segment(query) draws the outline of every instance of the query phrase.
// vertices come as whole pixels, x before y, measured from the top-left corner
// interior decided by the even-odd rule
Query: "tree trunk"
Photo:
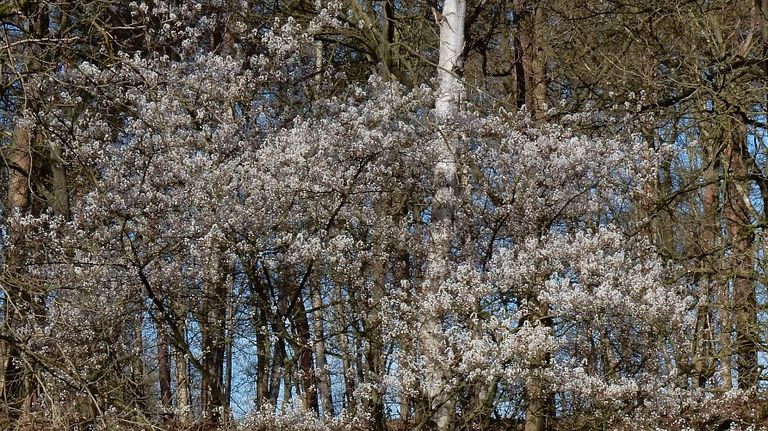
[[[217,279],[206,281],[203,309],[203,322],[201,322],[202,353],[203,359],[202,364],[206,371],[201,381],[201,409],[205,419],[215,425],[221,423],[223,411],[226,407],[225,392],[223,379],[224,375],[226,310],[226,275],[221,273],[220,263],[216,269]]]
[[[191,396],[189,376],[188,366],[184,351],[179,348],[174,349],[175,361],[175,376],[176,384],[175,389],[176,409],[181,425],[187,424],[191,417]],[[183,335],[186,328],[185,322],[181,321],[179,325]]]
[[[237,308],[236,300],[234,292],[234,285],[230,282],[226,290],[225,305],[225,312],[224,319],[226,323],[225,329],[224,348],[225,367],[224,384],[224,395],[223,399],[226,413],[225,422],[225,426],[231,421],[231,411],[230,409],[232,396],[233,374],[233,351],[235,336],[235,315]]]
[[[164,327],[162,315],[158,312],[156,319],[157,352],[158,370],[158,378],[161,402],[163,409],[163,414],[168,415],[172,408],[171,373],[170,355],[168,342]]]
[[[523,93],[519,98],[525,101],[525,105],[532,118],[538,123],[542,122],[546,115],[545,109],[547,91],[545,65],[543,55],[543,44],[541,33],[545,23],[542,9],[537,1],[523,0],[514,0],[514,12],[518,24],[516,37],[519,42],[520,70],[522,71]],[[525,431],[543,431],[547,426],[548,418],[553,410],[554,403],[553,394],[545,388],[545,384],[539,378],[535,377],[526,381],[525,388],[525,400],[526,408]],[[538,315],[527,316],[531,321],[535,321],[548,314],[548,304],[539,304]],[[534,369],[542,367],[546,364],[546,358],[538,358],[530,364]],[[542,321],[541,324],[549,325],[552,323]]]
[[[385,267],[383,259],[385,255],[382,245],[383,239],[380,237],[374,241],[375,252],[370,270],[364,265],[365,270],[370,273],[372,288],[367,302],[370,304],[364,324],[364,331],[366,338],[365,350],[366,382],[376,387],[370,394],[367,409],[371,414],[372,426],[374,430],[379,431],[386,429],[383,393],[378,388],[378,384],[383,375],[383,367],[384,363],[382,341],[380,310],[379,304],[384,294],[383,286],[385,277]],[[383,211],[380,207],[379,212]]]
[[[32,133],[24,118],[19,118],[13,132],[12,141],[12,146],[7,157],[8,172],[9,180],[7,202],[8,211],[28,209],[30,202],[31,147]]]
[[[313,321],[314,341],[313,346],[315,355],[317,374],[318,389],[324,416],[328,418],[335,416],[331,389],[330,374],[327,366],[326,355],[325,340],[324,319],[323,314],[324,306],[320,290],[321,287],[319,283],[315,288],[311,289],[311,299],[313,310]]]
[[[344,400],[344,408],[349,411],[354,411],[356,406],[355,401],[354,392],[356,385],[353,354],[348,338],[349,324],[346,319],[346,314],[345,303],[341,286],[339,286],[336,293],[337,311],[339,318],[339,330],[338,341],[343,370],[344,388],[345,397]]]
[[[547,387],[546,383],[540,377],[536,375],[536,372],[546,366],[549,361],[549,354],[541,354],[536,357],[530,359],[530,369],[534,371],[534,375],[526,380],[524,388],[526,412],[525,421],[525,431],[543,431],[548,428],[548,425],[554,412],[554,394]],[[549,315],[549,306],[545,303],[540,303],[537,299],[533,298],[528,300],[537,308],[528,319],[540,319],[539,323],[551,328],[552,324],[551,319],[541,317]],[[606,362],[611,362],[610,358],[611,348],[609,345],[606,357]]]
[[[397,78],[399,74],[396,69],[395,63],[396,59],[394,51],[393,53],[395,38],[395,12],[393,0],[384,0],[380,2],[383,14],[382,17],[383,22],[381,36],[377,42],[377,56],[382,68],[381,72],[384,79],[388,79]]]
[[[759,337],[755,288],[751,278],[753,270],[754,250],[754,235],[751,224],[752,208],[748,191],[749,187],[747,161],[749,157],[746,146],[746,127],[740,124],[735,124],[726,131],[730,139],[724,155],[727,159],[728,175],[727,197],[724,211],[731,249],[731,279],[733,291],[733,312],[736,336],[734,350],[737,357],[738,385],[739,389],[746,390],[756,386],[759,378],[758,359],[758,349]]]
[[[441,151],[434,169],[435,184],[436,188],[433,198],[426,280],[428,289],[434,291],[448,278],[449,254],[454,232],[453,221],[457,188],[457,169],[455,157],[455,143],[449,135],[444,145],[440,145]],[[435,115],[440,124],[446,124],[460,110],[464,92],[463,84],[459,77],[462,66],[462,54],[464,47],[464,23],[466,12],[466,0],[447,0],[439,17],[440,33],[440,43],[438,67],[438,93],[435,105]],[[438,429],[442,431],[455,428],[455,400],[447,385],[449,378],[443,356],[442,317],[434,314],[431,310],[426,310],[426,315],[420,331],[421,348],[425,357],[425,383],[433,419]]]
[[[514,0],[514,21],[517,25],[517,31],[515,35],[516,47],[521,51],[517,54],[519,59],[518,80],[518,86],[523,86],[518,91],[519,100],[524,100],[527,110],[535,120],[540,121],[545,117],[546,95],[547,86],[541,33],[545,24],[543,12],[537,1],[523,0]]]
[[[70,219],[70,212],[69,195],[67,183],[66,172],[62,158],[62,149],[57,145],[51,145],[50,152],[51,159],[50,166],[52,174],[51,185],[52,191],[51,195],[46,197],[55,215],[63,216],[66,220]]]
[[[315,385],[315,372],[313,362],[312,348],[310,340],[310,331],[305,307],[302,298],[296,301],[295,309],[294,324],[296,328],[296,334],[298,346],[299,364],[301,375],[300,379],[303,392],[303,406],[307,411],[311,411],[315,413],[319,412],[317,393],[317,389]]]
[[[32,165],[31,150],[32,131],[24,118],[20,117],[16,119],[10,150],[6,156],[8,171],[8,187],[6,209],[8,213],[29,211],[30,203],[30,178]],[[24,418],[33,395],[28,389],[32,371],[20,348],[8,341],[2,341],[4,354],[2,376],[2,399],[6,415],[12,422]],[[5,270],[11,273],[14,280],[19,280],[19,285],[4,290],[5,298],[4,326],[12,335],[28,319],[33,311],[34,294],[21,284],[24,262],[23,250],[19,248],[9,252],[5,255]],[[23,234],[12,226],[8,226],[8,242],[12,244],[17,243]]]
[[[527,382],[525,388],[526,410],[525,431],[541,431],[546,429],[547,422],[547,418],[549,411],[548,407],[549,395],[544,389],[544,386],[539,382],[532,380]]]
[[[271,345],[267,328],[267,321],[265,316],[265,312],[260,306],[256,311],[256,324],[257,364],[256,389],[256,405],[257,409],[261,409],[265,404],[269,402],[269,376],[268,374]]]
[[[464,93],[464,89],[459,77],[462,70],[463,61],[462,54],[464,47],[464,23],[466,12],[466,0],[449,0],[444,3],[442,13],[439,18],[440,32],[440,40],[438,70],[438,94],[435,104],[435,115],[442,120],[447,120],[460,109]],[[447,154],[441,162],[454,163],[453,154]]]
[[[274,408],[278,407],[278,401],[283,380],[287,378],[285,371],[286,350],[285,341],[282,337],[279,337],[275,344],[271,367],[270,369],[269,388],[269,402]],[[286,392],[285,398],[290,397],[290,392]],[[281,332],[274,331],[279,334]]]

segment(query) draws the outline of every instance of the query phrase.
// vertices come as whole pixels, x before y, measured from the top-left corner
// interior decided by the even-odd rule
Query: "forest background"
[[[8,0],[0,3],[0,138],[3,159],[0,294],[0,426],[4,429],[437,429],[442,430],[523,429],[527,431],[597,429],[757,429],[768,417],[766,398],[766,254],[768,54],[768,0],[488,0],[60,1]]]

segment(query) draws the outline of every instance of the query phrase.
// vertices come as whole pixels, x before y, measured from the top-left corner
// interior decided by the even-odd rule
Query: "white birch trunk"
[[[438,16],[440,27],[440,41],[438,67],[438,95],[435,105],[435,112],[438,118],[444,120],[449,118],[459,110],[464,91],[463,85],[460,80],[458,74],[461,69],[463,60],[461,55],[464,47],[464,23],[466,11],[466,0],[446,0],[444,4],[442,14]]]
[[[455,149],[455,143],[448,137],[438,154],[439,159],[434,171],[437,189],[433,198],[432,217],[430,228],[431,241],[428,258],[427,286],[431,289],[437,288],[447,277],[451,241],[453,237],[453,215],[457,191]],[[435,107],[435,116],[439,123],[446,124],[460,109],[464,91],[459,75],[462,60],[461,56],[464,46],[464,23],[466,7],[466,0],[447,0],[444,4],[442,14],[437,16],[440,27],[440,43],[438,77],[438,91]],[[440,316],[428,311],[420,335],[426,363],[425,382],[428,397],[436,426],[441,431],[453,429],[455,424],[455,403],[449,387],[449,377],[443,355],[444,345],[442,334],[442,320]]]

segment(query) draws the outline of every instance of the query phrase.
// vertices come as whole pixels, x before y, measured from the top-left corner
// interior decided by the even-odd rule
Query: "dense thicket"
[[[764,237],[768,183],[765,131],[768,96],[768,1],[333,0],[329,1],[10,1],[0,4],[0,116],[3,164],[0,294],[0,426],[4,429],[397,429],[524,429],[528,431],[594,429],[721,429],[765,426],[766,284]]]

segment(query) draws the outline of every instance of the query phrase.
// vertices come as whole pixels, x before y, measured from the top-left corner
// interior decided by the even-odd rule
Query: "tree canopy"
[[[768,96],[768,1],[333,0],[213,1],[11,0],[0,5],[0,150],[3,155],[0,233],[0,427],[6,429],[479,430],[653,430],[758,429],[767,426],[765,226],[768,180],[765,133]]]

